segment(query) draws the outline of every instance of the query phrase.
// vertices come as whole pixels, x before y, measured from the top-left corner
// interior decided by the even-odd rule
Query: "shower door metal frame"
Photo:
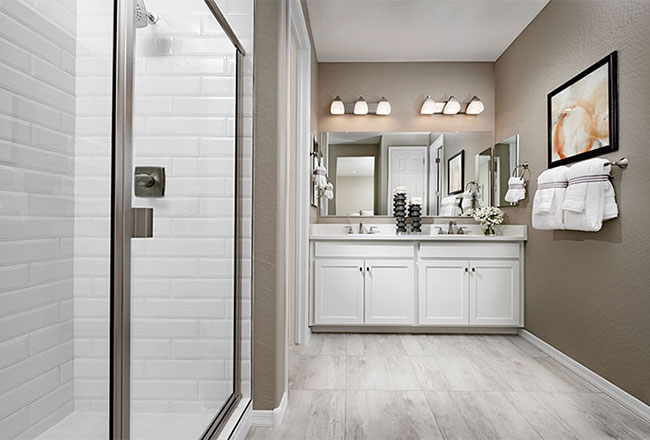
[[[130,440],[131,414],[130,410],[131,396],[131,244],[134,222],[131,191],[133,168],[133,102],[135,66],[135,0],[113,0],[114,8],[113,47],[113,86],[111,176],[111,210],[109,348],[110,352],[109,393],[109,439]],[[242,131],[243,65],[244,48],[214,0],[203,0],[234,46],[236,61],[235,124],[235,203],[234,294],[234,358],[233,391],[200,437],[201,440],[215,439],[241,399],[241,317],[243,217],[242,207],[244,170],[243,165]]]

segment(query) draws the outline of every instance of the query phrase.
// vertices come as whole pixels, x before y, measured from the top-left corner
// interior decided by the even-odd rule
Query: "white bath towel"
[[[595,232],[601,229],[603,221],[618,217],[618,211],[613,188],[609,179],[611,168],[610,161],[603,159],[591,159],[572,166],[568,172],[568,185],[563,205],[565,229]]]
[[[332,183],[328,182],[327,181],[324,190],[324,197],[329,200],[332,200],[334,197],[334,187]]]
[[[475,191],[471,190],[465,190],[462,195],[461,206],[462,214],[468,214],[470,210],[480,207]]]
[[[526,197],[526,187],[525,182],[523,176],[521,177],[510,177],[508,181],[508,190],[505,196],[505,201],[512,203],[516,203],[522,200]]]
[[[319,164],[316,168],[313,173],[313,178],[319,189],[324,190],[326,187],[328,182],[327,179],[327,171],[323,164],[323,160],[321,157]]]
[[[459,216],[462,214],[462,210],[460,206],[460,197],[457,195],[453,195],[446,197],[441,200],[441,204],[440,215],[443,216]]]
[[[533,200],[532,219],[532,225],[535,229],[544,230],[549,230],[564,229],[563,212],[562,208],[566,189],[568,185],[567,176],[568,168],[561,165],[560,167],[549,169],[541,173],[538,179],[538,187]]]

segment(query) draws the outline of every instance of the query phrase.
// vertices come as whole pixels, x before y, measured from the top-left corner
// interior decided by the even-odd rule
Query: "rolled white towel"
[[[405,186],[397,186],[399,187],[395,187],[393,191],[393,194],[406,194],[407,192],[407,187]]]
[[[509,178],[508,183],[508,190],[505,196],[505,201],[512,203],[516,203],[526,197],[526,187],[525,182],[522,175],[522,177],[513,177]]]
[[[409,204],[414,205],[422,205],[422,198],[420,197],[414,197],[409,200]]]
[[[561,166],[560,167],[549,169],[541,173],[538,179],[538,187],[533,200],[532,219],[532,225],[535,229],[542,230],[559,230],[564,229],[564,225],[562,205],[567,186],[567,167]]]
[[[571,167],[568,172],[568,185],[562,207],[564,212],[564,223],[566,229],[593,232],[599,231],[604,220],[608,220],[618,216],[618,210],[612,185],[609,179],[611,165],[608,160],[596,158],[581,162]]]

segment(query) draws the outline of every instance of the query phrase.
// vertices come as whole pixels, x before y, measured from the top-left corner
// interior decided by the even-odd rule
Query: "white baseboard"
[[[288,400],[286,391],[283,395],[279,406],[272,410],[252,410],[252,416],[251,425],[261,427],[274,427],[280,425],[282,422],[287,408]]]
[[[247,398],[240,401],[223,428],[217,437],[218,440],[245,440],[246,437],[251,426],[252,406],[252,402],[250,398]]]
[[[578,362],[573,359],[528,331],[520,328],[519,333],[521,337],[580,377],[647,421],[650,422],[650,407],[644,403]]]

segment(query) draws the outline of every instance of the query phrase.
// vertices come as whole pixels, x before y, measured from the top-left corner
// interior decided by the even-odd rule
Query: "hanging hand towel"
[[[526,187],[525,182],[523,176],[521,177],[513,177],[509,178],[508,183],[508,190],[505,196],[505,201],[512,203],[516,203],[526,197]]]
[[[328,199],[328,200],[332,200],[334,197],[334,188],[332,183],[328,182],[326,182],[324,190],[324,197]]]
[[[549,169],[541,173],[538,179],[538,187],[533,200],[532,221],[532,225],[535,229],[542,230],[559,230],[564,229],[563,213],[562,206],[566,189],[568,185],[567,178],[568,167],[560,166],[560,167]]]
[[[321,157],[319,164],[316,168],[313,173],[314,178],[314,182],[317,184],[318,188],[322,190],[325,189],[328,183],[327,178],[327,171],[323,164],[323,160]]]
[[[603,220],[615,218],[618,214],[618,209],[615,201],[613,188],[609,179],[611,168],[610,162],[605,159],[591,159],[572,166],[568,172],[568,186],[563,204],[565,229],[593,232],[601,230]]]

